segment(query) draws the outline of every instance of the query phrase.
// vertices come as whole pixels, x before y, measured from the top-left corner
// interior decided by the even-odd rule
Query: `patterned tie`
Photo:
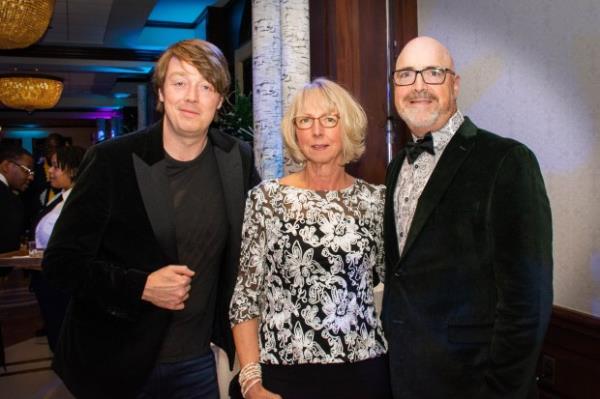
[[[433,139],[431,133],[427,133],[423,138],[416,141],[417,142],[411,141],[406,144],[405,150],[407,158],[409,164],[413,164],[421,154],[425,151],[433,155],[434,151]]]

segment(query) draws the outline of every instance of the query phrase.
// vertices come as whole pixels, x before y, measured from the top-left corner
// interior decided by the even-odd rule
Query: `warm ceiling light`
[[[24,48],[29,46],[38,41],[46,31],[53,13],[55,0],[0,0],[0,49],[7,49]]]
[[[4,104],[6,107],[26,110],[30,112],[36,109],[46,109],[54,107],[59,100],[63,89],[63,84],[59,79],[48,77],[5,76],[0,77],[0,103]]]

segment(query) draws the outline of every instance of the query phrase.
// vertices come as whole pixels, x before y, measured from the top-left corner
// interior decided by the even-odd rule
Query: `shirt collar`
[[[7,186],[8,188],[8,182],[5,176],[1,173],[0,174],[0,182],[1,182]]]
[[[72,187],[66,190],[61,192],[61,194],[64,202],[67,198],[70,194],[72,190]]]
[[[442,151],[462,124],[464,121],[464,116],[462,112],[458,109],[451,117],[443,127],[436,131],[431,131],[432,135],[434,146],[436,152]],[[413,140],[418,140],[413,134]]]

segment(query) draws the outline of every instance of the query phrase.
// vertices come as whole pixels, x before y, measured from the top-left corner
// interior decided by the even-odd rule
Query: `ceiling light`
[[[56,78],[37,76],[0,76],[0,103],[4,104],[6,107],[26,110],[30,112],[36,109],[46,109],[54,107],[59,100],[63,89],[63,82]]]
[[[0,0],[0,49],[7,49],[24,48],[29,46],[38,41],[46,31],[53,13],[55,0]]]

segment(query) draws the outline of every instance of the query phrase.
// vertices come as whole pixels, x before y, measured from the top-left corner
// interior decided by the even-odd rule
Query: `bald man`
[[[539,166],[533,153],[523,144],[480,129],[458,109],[456,101],[461,83],[449,51],[434,38],[418,37],[407,44],[398,57],[393,75],[395,107],[411,132],[412,138],[389,165],[386,178],[387,192],[385,215],[386,278],[382,316],[388,341],[394,398],[536,398],[535,373],[536,363],[548,322],[552,303],[552,237],[550,208]]]

